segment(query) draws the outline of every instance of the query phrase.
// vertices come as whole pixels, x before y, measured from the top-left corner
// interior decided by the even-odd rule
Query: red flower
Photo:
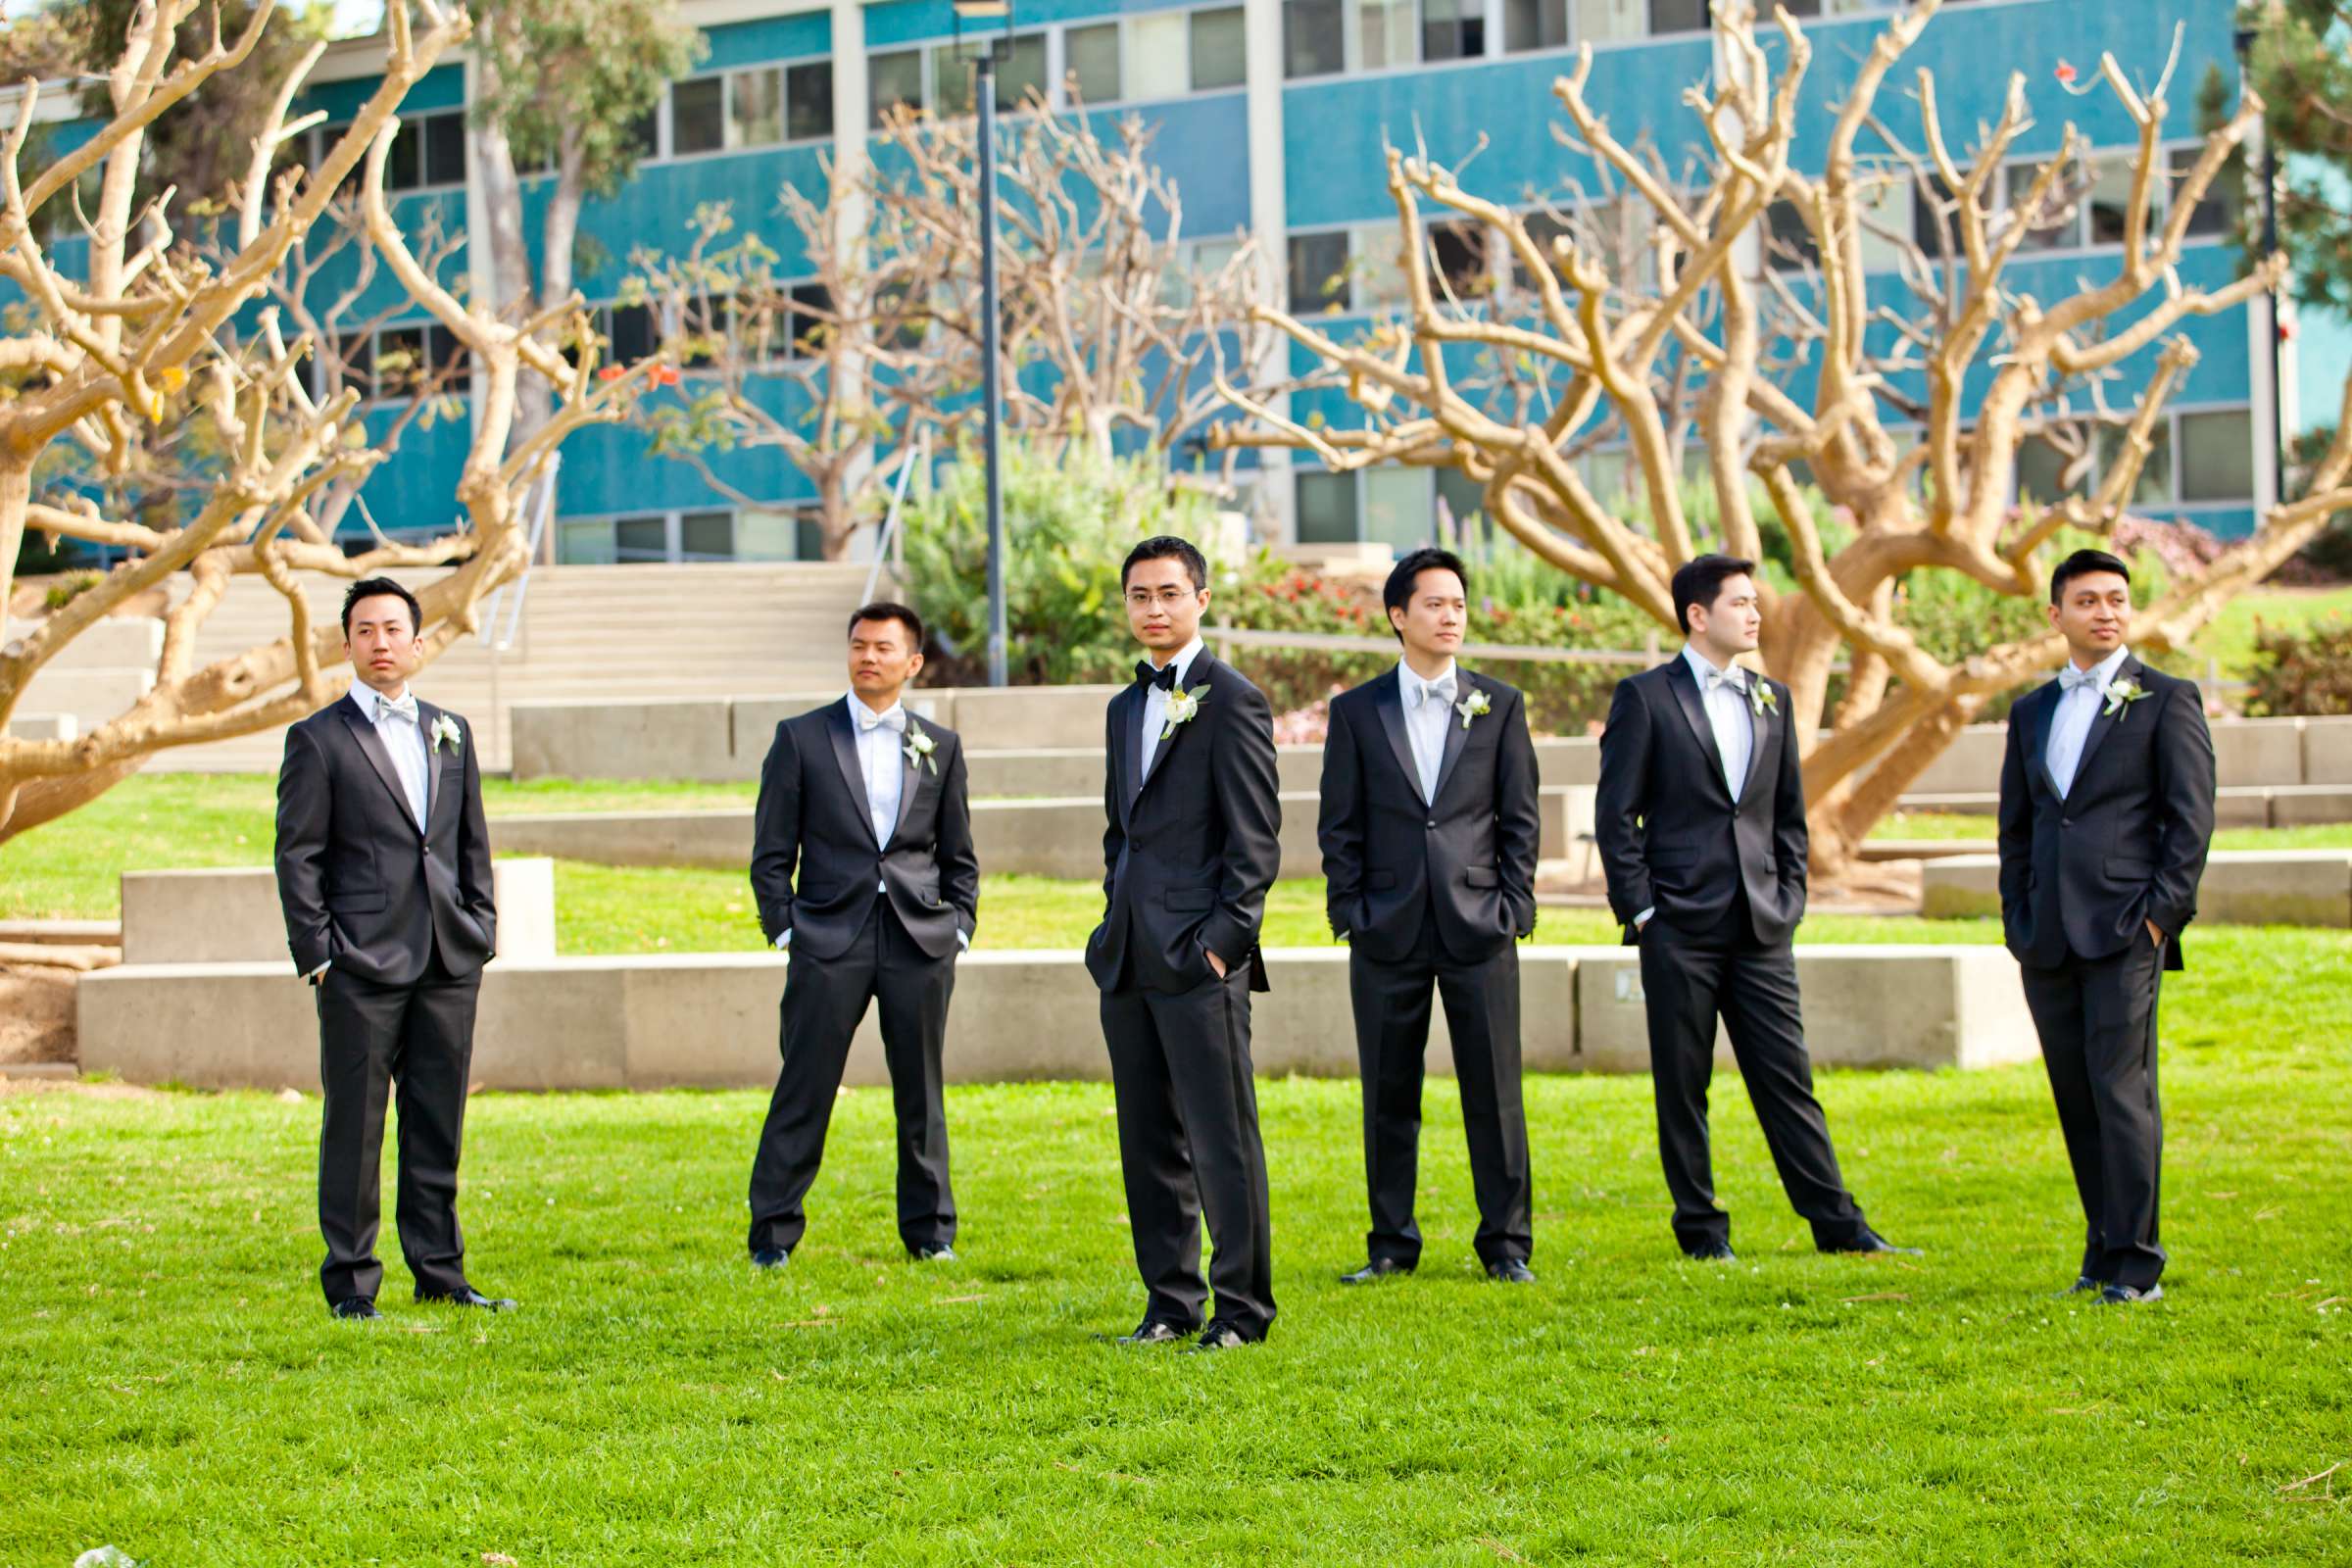
[[[610,382],[617,379],[626,372],[619,367],[607,365],[598,370],[599,379]]]
[[[680,372],[676,368],[665,365],[656,367],[651,372],[651,382],[658,387],[667,387],[679,385],[681,378]]]
[[[2072,64],[2062,60],[2055,69],[2056,79],[2063,85],[2070,85],[2077,79],[2077,70]]]

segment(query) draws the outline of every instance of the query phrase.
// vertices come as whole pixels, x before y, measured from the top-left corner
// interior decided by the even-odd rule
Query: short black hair
[[[2130,569],[2125,561],[2109,552],[2086,548],[2078,550],[2061,562],[2053,571],[2050,588],[2050,603],[2054,605],[2062,604],[2065,585],[2074,578],[2094,573],[2112,573],[2122,576],[2128,585],[2131,579]]]
[[[1711,609],[1720,593],[1722,585],[1730,576],[1754,573],[1754,561],[1717,553],[1708,553],[1696,557],[1675,571],[1670,584],[1679,630],[1688,635],[1690,630],[1687,612],[1692,605]]]
[[[1133,547],[1123,562],[1121,572],[1121,588],[1124,593],[1129,575],[1136,564],[1152,560],[1176,559],[1183,564],[1197,593],[1207,588],[1207,563],[1201,552],[1190,541],[1174,535],[1161,535],[1145,539]]]
[[[1468,586],[1466,566],[1458,556],[1442,548],[1424,547],[1408,553],[1398,561],[1387,579],[1383,593],[1385,610],[1403,610],[1409,605],[1419,574],[1427,570],[1440,569],[1451,572],[1461,584],[1466,596]],[[1396,633],[1401,642],[1401,631]]]
[[[850,618],[844,637],[854,635],[858,624],[867,621],[897,620],[905,625],[911,637],[913,650],[919,654],[925,645],[925,626],[918,612],[910,607],[898,602],[876,601],[865,605],[857,610]]]
[[[375,576],[361,579],[351,585],[344,598],[341,612],[341,620],[345,639],[349,639],[353,611],[358,603],[368,598],[381,596],[395,596],[407,605],[411,615],[413,636],[421,631],[421,610],[417,598],[403,585],[387,577]]]

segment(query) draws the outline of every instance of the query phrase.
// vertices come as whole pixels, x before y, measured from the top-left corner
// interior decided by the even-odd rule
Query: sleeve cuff
[[[956,932],[960,951],[969,951],[971,944],[970,936],[959,927]]]
[[[316,981],[324,975],[331,967],[331,958],[305,974],[303,978],[307,981]]]
[[[1637,931],[1647,923],[1655,914],[1655,905],[1645,908],[1636,915],[1634,922]]]
[[[774,941],[772,946],[775,951],[788,951],[792,935],[792,928],[786,928]]]

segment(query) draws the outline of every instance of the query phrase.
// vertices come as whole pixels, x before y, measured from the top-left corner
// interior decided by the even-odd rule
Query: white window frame
[[[641,166],[695,162],[716,158],[772,152],[786,148],[821,145],[832,141],[831,124],[820,134],[797,137],[791,133],[792,101],[789,82],[792,69],[821,62],[830,66],[831,54],[808,54],[738,63],[722,69],[700,72],[678,78],[663,89],[656,114],[657,143],[655,154],[641,161]],[[675,151],[674,91],[680,83],[720,79],[722,146],[684,154]],[[736,75],[770,70],[777,74],[780,139],[771,143],[738,143],[734,111]]]

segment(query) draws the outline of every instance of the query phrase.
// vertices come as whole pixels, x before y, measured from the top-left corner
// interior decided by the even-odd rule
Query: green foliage
[[[45,608],[51,612],[63,609],[82,593],[98,585],[103,575],[95,571],[83,571],[70,574],[48,585],[44,595]]]
[[[489,68],[485,90],[473,109],[475,123],[498,123],[510,144],[517,171],[560,162],[567,151],[577,152],[582,189],[601,198],[613,195],[652,148],[646,129],[668,82],[694,69],[708,53],[708,41],[697,28],[678,20],[670,0],[484,0],[474,6],[474,47]]]
[[[2256,30],[2246,74],[2266,105],[2265,130],[2282,168],[2277,206],[2278,243],[2293,262],[2293,287],[2302,304],[2352,315],[2352,220],[2347,220],[2347,193],[2352,185],[2352,0],[2245,0],[2239,23]],[[2261,238],[2258,213],[2249,213],[2247,240],[2257,247]]]
[[[1124,678],[1137,656],[1119,602],[1118,570],[1129,548],[1146,537],[1171,532],[1195,541],[1212,563],[1212,590],[1222,592],[1249,564],[1240,550],[1221,548],[1214,505],[1199,492],[1172,489],[1152,458],[1102,460],[1074,442],[1062,458],[1051,461],[1023,442],[1006,442],[1004,480],[1008,673],[1013,685],[1098,682]],[[904,515],[906,592],[933,631],[934,661],[924,671],[925,684],[984,684],[987,655],[987,541],[984,466],[977,449],[966,447],[931,482],[909,492]],[[1220,613],[1213,596],[1209,620]]]
[[[2308,716],[2352,714],[2352,618],[2328,617],[2302,626],[2256,626],[2254,664],[2244,710],[2252,716]]]

